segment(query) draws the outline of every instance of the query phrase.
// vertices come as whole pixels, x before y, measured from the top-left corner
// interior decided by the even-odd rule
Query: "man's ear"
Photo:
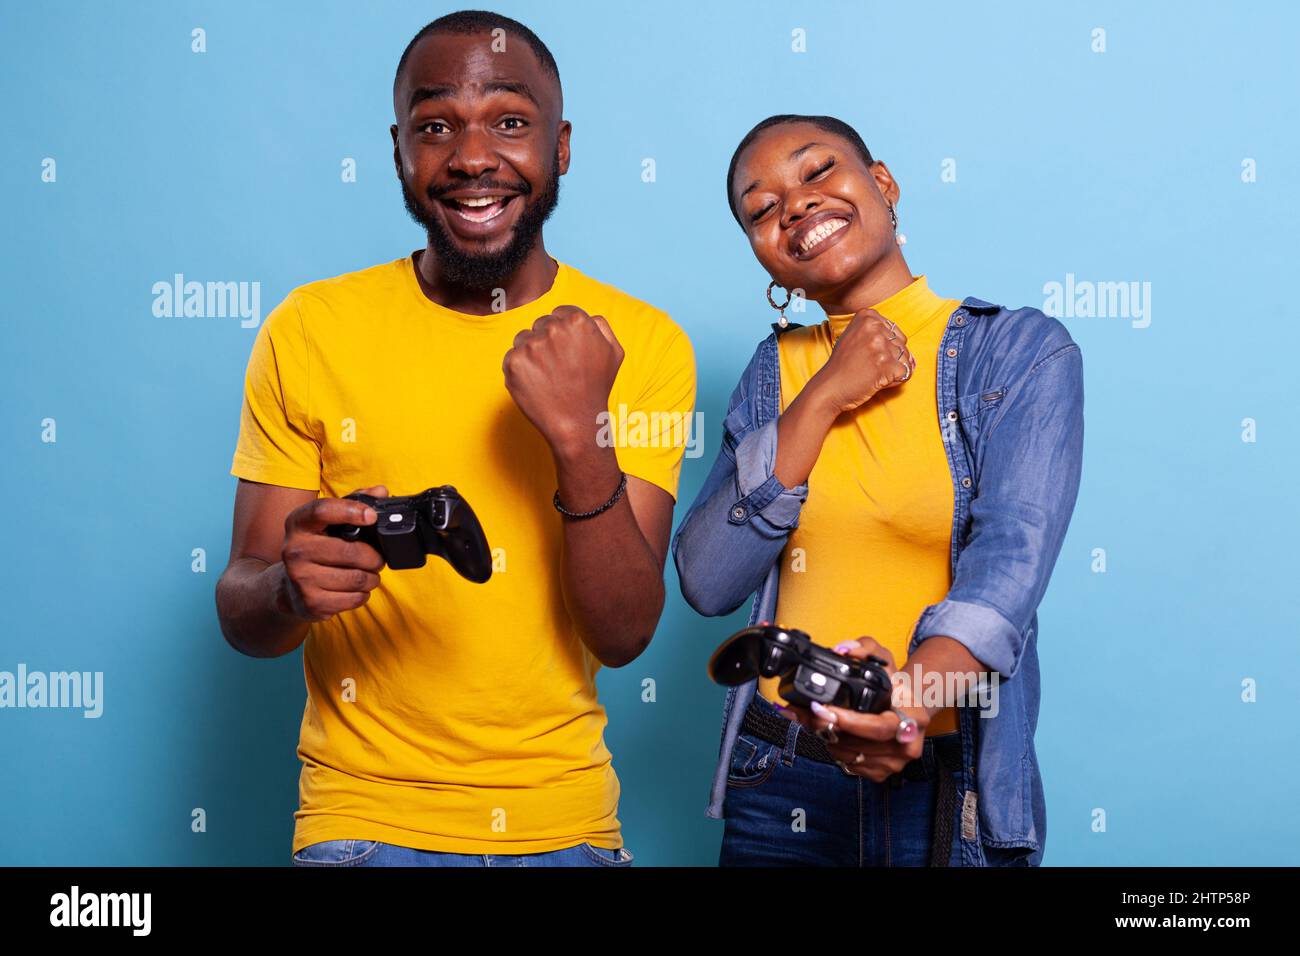
[[[400,148],[398,142],[398,126],[395,124],[390,127],[390,133],[392,137],[394,148],[393,153],[395,168],[400,181],[402,177],[402,165],[400,152]]]
[[[557,153],[558,175],[565,175],[569,169],[570,157],[570,144],[571,126],[570,122],[561,120],[557,129]]]
[[[888,205],[892,206],[897,204],[900,196],[900,189],[897,182],[892,176],[885,163],[881,161],[876,161],[869,170],[882,196]]]

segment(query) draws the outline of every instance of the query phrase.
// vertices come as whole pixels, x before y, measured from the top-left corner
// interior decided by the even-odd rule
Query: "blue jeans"
[[[938,773],[950,774],[961,797],[960,772],[946,770],[935,757],[933,741],[927,740],[921,760],[928,774],[925,780],[905,779],[897,773],[882,783],[847,774],[838,766],[796,754],[797,736],[808,731],[796,726],[784,744],[775,744],[741,732],[731,756],[723,810],[725,826],[719,863],[723,866],[927,866],[930,862]],[[960,820],[955,820],[948,865],[961,866]],[[757,696],[752,706],[772,709],[772,704]]]
[[[292,856],[293,865],[308,867],[386,866],[486,867],[551,866],[594,866],[625,867],[632,865],[633,855],[625,849],[608,850],[584,843],[565,849],[540,853],[511,855],[495,854],[463,854],[421,850],[370,840],[339,839],[321,842],[304,847]]]

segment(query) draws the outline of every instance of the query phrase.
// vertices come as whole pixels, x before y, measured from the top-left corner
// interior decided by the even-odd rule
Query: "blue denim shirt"
[[[968,297],[949,318],[937,353],[937,395],[940,431],[955,490],[951,543],[952,586],[943,600],[925,607],[912,631],[907,653],[931,636],[945,635],[958,641],[999,676],[997,707],[984,712],[973,704],[957,709],[963,749],[961,828],[964,865],[987,865],[989,857],[1022,848],[1032,866],[1041,862],[1046,834],[1045,800],[1034,745],[1041,687],[1037,655],[1037,613],[1069,523],[1080,483],[1083,434],[1082,354],[1063,324],[1033,308],[1011,310]],[[774,474],[781,395],[777,332],[761,342],[729,401],[721,450],[703,487],[672,540],[683,596],[696,611],[709,616],[729,614],[755,594],[749,623],[775,618],[782,552],[808,494],[808,484],[786,489]],[[758,684],[755,680],[727,691],[722,739],[707,815],[721,819],[731,752]]]

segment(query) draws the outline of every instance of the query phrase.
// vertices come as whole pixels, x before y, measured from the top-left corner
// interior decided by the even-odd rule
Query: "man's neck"
[[[900,251],[895,249],[865,275],[844,286],[818,298],[818,303],[828,315],[853,314],[860,310],[872,307],[912,284],[913,278],[911,272]]]
[[[423,294],[436,304],[453,311],[471,315],[484,315],[524,306],[546,293],[553,285],[558,266],[545,250],[543,242],[539,239],[521,266],[502,282],[499,289],[472,289],[450,282],[442,273],[435,256],[427,246],[416,255],[415,270]]]

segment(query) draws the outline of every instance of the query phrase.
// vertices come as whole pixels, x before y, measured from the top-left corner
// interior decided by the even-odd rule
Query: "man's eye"
[[[420,133],[428,129],[436,135],[445,132],[447,128],[445,124],[439,121],[429,121],[419,125],[416,130]]]
[[[810,173],[807,178],[808,182],[820,176],[830,170],[835,164],[835,159],[831,158]]]
[[[773,208],[774,204],[768,204],[751,215],[750,219],[751,223],[755,223],[765,215],[769,210]]]
[[[516,117],[507,117],[501,121],[501,125],[508,130],[512,130],[521,129],[528,124],[523,119]]]

